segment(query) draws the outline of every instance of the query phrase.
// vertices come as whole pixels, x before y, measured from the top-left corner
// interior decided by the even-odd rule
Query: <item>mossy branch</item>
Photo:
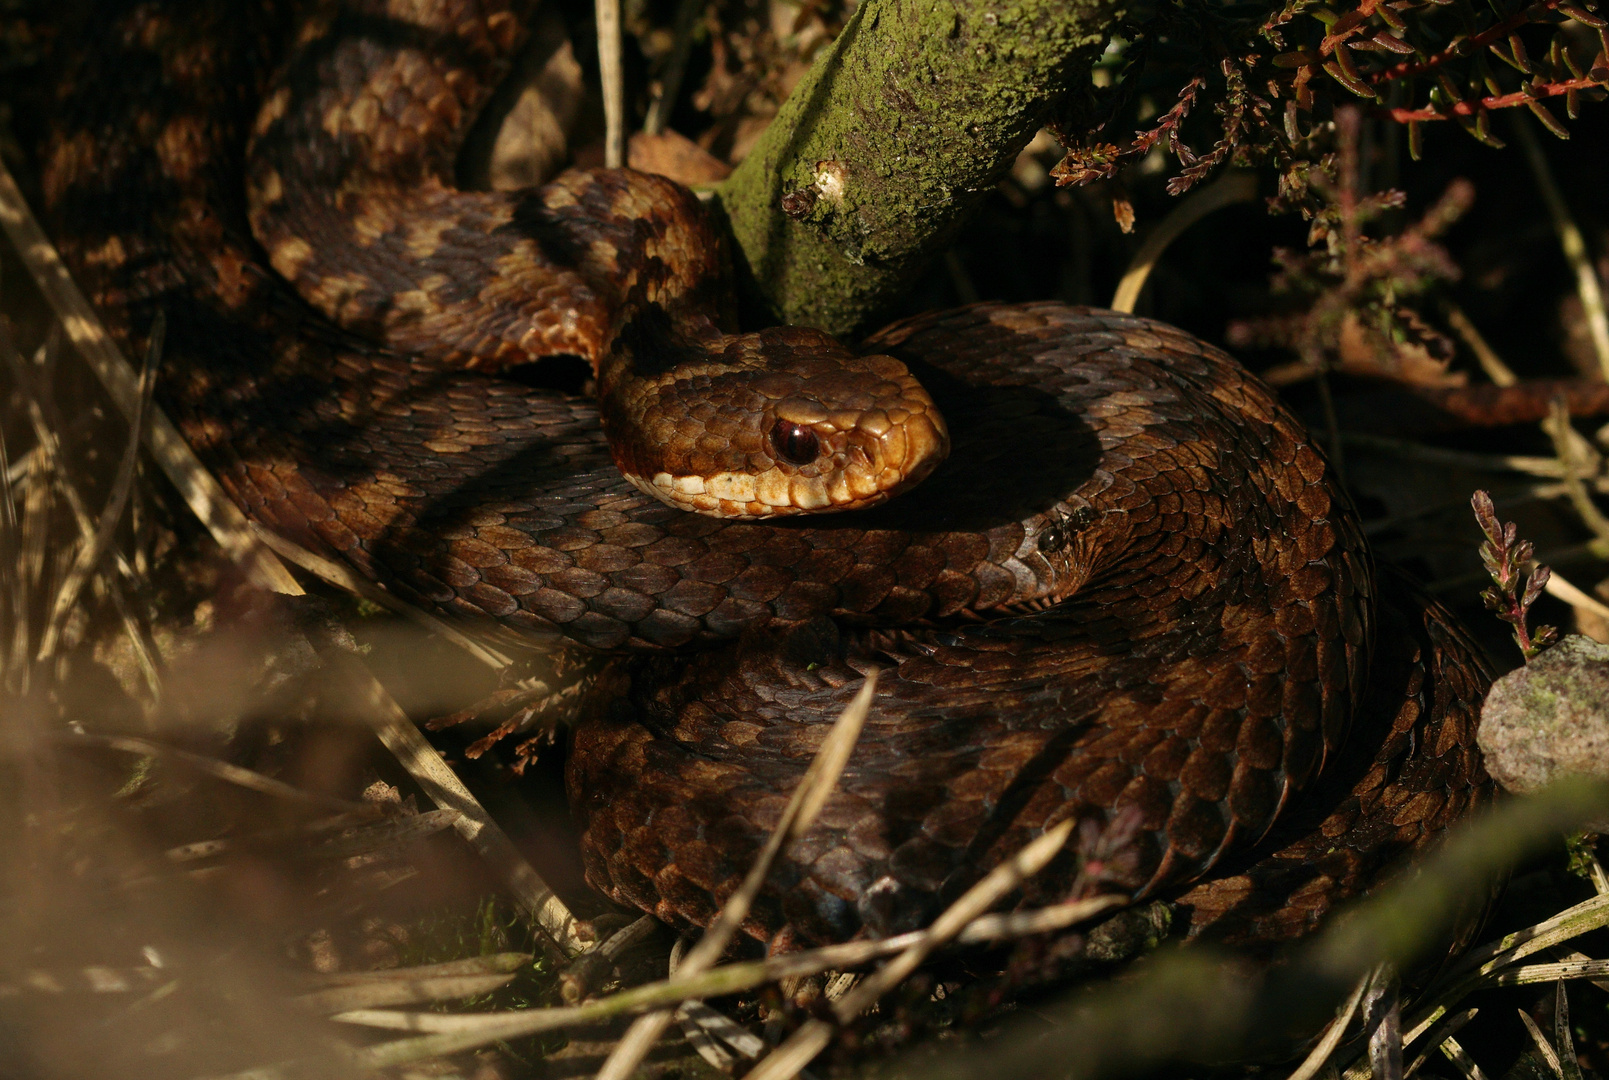
[[[940,250],[1047,117],[1051,108],[1087,69],[1122,11],[1120,0],[865,0],[832,46],[820,55],[755,148],[716,196],[736,240],[734,255],[751,302],[774,317],[846,334],[862,326]]]

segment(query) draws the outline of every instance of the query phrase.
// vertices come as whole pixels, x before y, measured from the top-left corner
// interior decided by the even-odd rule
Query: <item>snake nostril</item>
[[[778,420],[771,431],[771,442],[778,455],[788,462],[797,466],[807,465],[816,460],[820,449],[818,436],[808,427],[784,420]]]

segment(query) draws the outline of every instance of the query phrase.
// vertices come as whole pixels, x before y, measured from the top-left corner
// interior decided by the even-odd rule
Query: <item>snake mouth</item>
[[[676,508],[715,517],[753,519],[846,511],[876,506],[925,479],[947,455],[950,443],[945,422],[928,392],[900,361],[887,355],[855,355],[818,330],[776,328],[730,339],[700,355],[638,377],[642,390],[622,375],[602,393],[602,415],[617,465],[634,486]]]

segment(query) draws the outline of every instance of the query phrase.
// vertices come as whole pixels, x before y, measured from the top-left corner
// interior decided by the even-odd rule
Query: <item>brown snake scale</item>
[[[865,734],[815,829],[788,847],[745,929],[777,947],[907,929],[1047,826],[1069,817],[1134,828],[1104,887],[1180,898],[1195,931],[1237,941],[1295,936],[1490,795],[1474,744],[1474,715],[1490,677],[1476,650],[1444,611],[1373,560],[1321,453],[1268,389],[1221,352],[1165,324],[1062,304],[988,305],[928,315],[883,330],[852,352],[809,329],[728,335],[718,242],[693,197],[669,181],[625,172],[571,172],[537,192],[457,194],[449,185],[456,144],[517,47],[524,4],[443,0],[233,6],[153,1],[108,6],[71,32],[37,165],[55,236],[77,277],[127,348],[137,352],[157,310],[169,320],[159,397],[250,517],[440,611],[563,636],[615,656],[573,737],[566,779],[592,885],[680,927],[705,924],[738,882],[826,730],[874,664],[884,671]],[[875,466],[877,499],[927,479],[876,509],[774,521],[719,520],[663,505],[621,477],[638,452],[604,442],[605,438],[666,422],[689,471],[798,455],[800,446]],[[530,387],[501,369],[557,352],[583,355],[597,367],[603,402]],[[869,421],[796,401],[848,368],[886,389],[866,398]],[[709,364],[766,359],[793,381],[754,392]],[[1028,886],[1024,903],[1063,897],[1079,865],[1068,855]],[[811,498],[835,485],[784,463],[775,484]],[[637,395],[681,392],[681,380],[711,388],[714,405]]]

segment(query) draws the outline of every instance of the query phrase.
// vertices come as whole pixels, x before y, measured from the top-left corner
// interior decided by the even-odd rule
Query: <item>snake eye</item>
[[[781,458],[796,466],[803,466],[815,461],[819,453],[819,440],[814,431],[805,426],[784,420],[778,420],[771,431],[770,438],[773,447]]]

